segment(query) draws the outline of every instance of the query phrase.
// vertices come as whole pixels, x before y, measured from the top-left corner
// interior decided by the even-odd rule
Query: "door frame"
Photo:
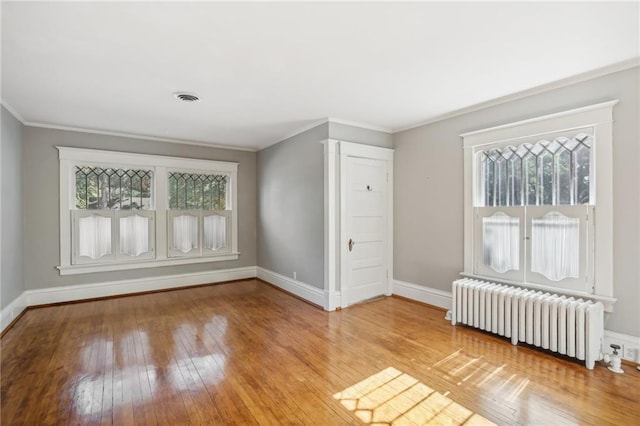
[[[386,161],[388,174],[387,181],[387,227],[388,231],[387,240],[387,283],[385,295],[390,296],[392,292],[393,272],[393,160],[394,150],[375,146],[331,139],[322,141],[324,148],[324,258],[324,310],[329,311],[348,306],[341,293],[342,283],[346,282],[348,277],[347,264],[348,245],[347,224],[347,209],[340,206],[347,206],[347,157],[356,157]]]

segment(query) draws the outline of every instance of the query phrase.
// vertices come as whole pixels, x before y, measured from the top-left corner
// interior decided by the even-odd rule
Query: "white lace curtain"
[[[173,249],[180,251],[183,253],[187,253],[194,249],[198,248],[198,217],[189,215],[181,215],[173,218]]]
[[[149,218],[138,215],[129,216],[120,218],[119,222],[120,234],[120,254],[123,254],[134,257],[149,252]]]
[[[78,220],[78,226],[79,230],[78,237],[78,256],[86,256],[95,260],[99,259],[112,253],[112,243],[111,232],[112,218],[96,215],[83,217]]]
[[[227,235],[226,237],[227,219],[225,216],[218,215],[204,216],[204,247],[211,250],[218,250],[226,247]]]
[[[482,224],[483,234],[483,250],[484,264],[490,267],[497,272],[502,273],[511,270],[520,270],[520,242],[519,238],[520,232],[520,220],[516,217],[511,217],[501,212],[498,212],[492,216],[483,218]]]
[[[579,278],[579,256],[580,252],[579,241],[579,219],[567,217],[557,212],[551,212],[540,218],[532,218],[531,252],[531,271],[544,275],[548,280],[559,281],[566,278]]]

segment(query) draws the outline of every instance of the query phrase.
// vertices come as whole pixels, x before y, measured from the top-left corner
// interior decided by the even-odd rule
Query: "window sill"
[[[571,296],[579,298],[589,299],[603,304],[605,312],[613,312],[613,306],[617,300],[616,298],[604,295],[586,293],[586,292],[575,291],[531,283],[500,279],[467,273],[460,273],[461,276],[476,279],[504,284],[536,290],[563,295]]]
[[[61,275],[70,275],[127,270],[161,267],[214,262],[222,261],[235,260],[239,258],[239,252],[227,253],[215,256],[211,256],[194,258],[173,258],[158,260],[151,260],[134,262],[118,263],[93,264],[87,265],[71,265],[57,266],[56,269],[58,269]]]

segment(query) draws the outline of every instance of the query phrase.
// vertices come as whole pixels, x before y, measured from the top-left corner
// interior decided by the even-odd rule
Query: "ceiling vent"
[[[188,103],[195,103],[200,101],[199,97],[192,93],[182,92],[177,92],[172,95],[177,99],[177,100]]]

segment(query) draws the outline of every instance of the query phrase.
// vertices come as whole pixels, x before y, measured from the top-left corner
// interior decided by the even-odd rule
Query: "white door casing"
[[[379,295],[390,295],[393,272],[393,150],[368,145],[332,140],[323,141],[325,158],[325,310],[330,311]],[[348,249],[350,238],[356,242],[351,253]],[[373,208],[374,214],[364,211]]]

